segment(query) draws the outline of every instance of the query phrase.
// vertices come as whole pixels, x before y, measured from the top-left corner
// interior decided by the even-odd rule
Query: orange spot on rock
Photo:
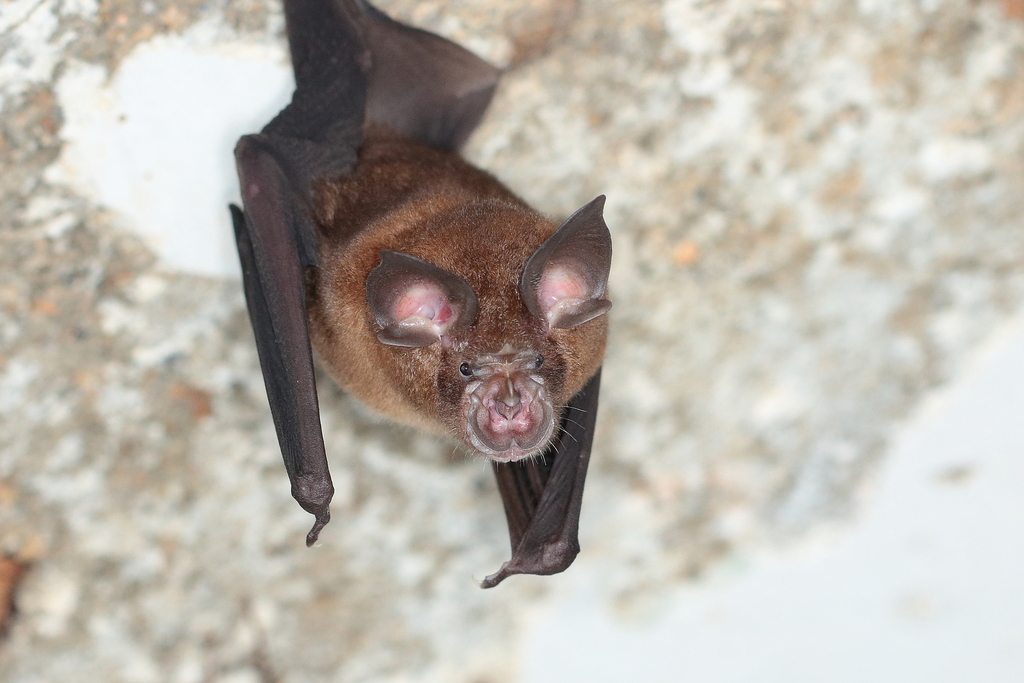
[[[696,262],[700,257],[700,250],[698,245],[694,242],[690,240],[684,240],[675,246],[672,252],[672,260],[675,265],[680,266],[687,266]]]
[[[170,29],[175,31],[180,30],[186,25],[188,18],[184,11],[174,5],[171,5],[159,15],[159,19]]]
[[[189,404],[194,418],[199,419],[212,415],[211,398],[209,393],[195,387],[181,383],[176,383],[171,386],[170,390],[171,394],[174,399],[183,401]]]
[[[13,487],[0,481],[0,507],[11,507],[17,498],[18,496],[18,491]]]
[[[1005,15],[1010,18],[1020,19],[1024,18],[1024,0],[1001,0]]]
[[[32,312],[48,315],[55,315],[59,313],[59,308],[53,302],[43,298],[39,298],[34,301],[32,305]]]

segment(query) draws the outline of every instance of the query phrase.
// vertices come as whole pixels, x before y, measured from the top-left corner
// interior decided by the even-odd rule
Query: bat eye
[[[544,362],[544,358],[542,354],[538,354],[535,360],[535,369],[537,369],[541,368]]]
[[[467,379],[473,376],[472,369],[468,362],[464,362],[459,366],[459,371],[462,376]]]

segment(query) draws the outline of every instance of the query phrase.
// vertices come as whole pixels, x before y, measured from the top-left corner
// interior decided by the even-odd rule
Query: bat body
[[[607,332],[605,291],[611,255],[610,235],[602,217],[603,197],[596,198],[560,226],[534,211],[491,176],[463,161],[457,153],[488,105],[500,72],[451,42],[396,22],[359,0],[285,0],[296,88],[292,103],[259,134],[243,137],[235,151],[245,211],[232,208],[248,303],[269,398],[294,498],[318,519],[306,539],[310,545],[329,518],[331,485],[319,419],[310,343],[340,386],[377,411],[397,421],[455,438],[493,462],[509,525],[514,557],[482,585],[489,588],[514,573],[550,574],[564,570],[576,556],[579,510],[596,415],[600,368]]]

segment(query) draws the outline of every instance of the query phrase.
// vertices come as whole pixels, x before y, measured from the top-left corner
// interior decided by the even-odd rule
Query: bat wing
[[[311,546],[330,517],[329,506],[333,493],[321,428],[306,310],[304,268],[317,265],[317,230],[312,220],[315,183],[349,173],[356,161],[365,120],[382,123],[430,144],[454,149],[465,140],[481,118],[493,91],[499,72],[461,48],[437,36],[394,22],[362,0],[285,0],[285,15],[296,86],[291,103],[259,133],[241,138],[235,152],[244,210],[231,207],[248,309],[279,442],[295,499],[317,519],[306,540]]]
[[[365,111],[366,79],[361,63],[366,52],[344,4],[304,0],[284,3],[296,85],[291,103],[257,135],[244,136],[234,150],[245,212],[231,207],[249,314],[252,322],[268,397],[294,498],[317,519],[306,540],[311,546],[330,517],[329,506],[333,492],[322,434],[306,312],[304,267],[317,264],[316,231],[310,216],[313,185],[318,178],[342,175],[354,165]]]
[[[307,537],[307,545],[314,544],[320,531],[330,520],[329,505],[334,492],[328,468],[319,415],[319,410],[305,310],[302,272],[294,235],[280,226],[288,224],[273,207],[247,200],[245,214],[233,204],[231,210],[242,269],[245,294],[269,401],[293,496],[305,510],[317,518]]]
[[[548,575],[562,572],[571,565],[579,551],[578,530],[583,490],[595,428],[601,374],[599,370],[569,403],[558,434],[552,445],[543,457],[521,462],[497,464],[493,466],[506,513],[513,555],[496,573],[485,578],[481,585],[484,589],[494,587],[509,576],[516,574]]]
[[[501,72],[460,46],[434,34],[396,22],[361,0],[356,0],[363,17],[361,22],[371,54],[367,116],[369,120],[385,125],[424,143],[445,149],[456,150],[466,141],[483,116],[491,100]]]

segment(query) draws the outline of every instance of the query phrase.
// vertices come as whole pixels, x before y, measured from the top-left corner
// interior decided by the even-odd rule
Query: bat
[[[449,436],[492,462],[508,524],[513,557],[480,585],[491,588],[513,574],[554,574],[565,570],[578,554],[578,524],[597,411],[601,364],[607,339],[606,292],[612,250],[610,234],[603,217],[604,196],[596,197],[559,226],[532,209],[491,175],[470,165],[457,154],[490,103],[501,72],[448,39],[397,22],[362,0],[285,0],[286,26],[296,86],[291,102],[259,133],[241,137],[235,155],[244,210],[230,206],[243,275],[244,290],[274,423],[294,498],[316,520],[305,541],[311,546],[329,520],[333,491],[320,422],[312,349],[340,386],[374,410],[401,423]]]

